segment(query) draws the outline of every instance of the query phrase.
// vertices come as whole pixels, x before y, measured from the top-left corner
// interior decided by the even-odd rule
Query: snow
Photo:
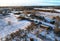
[[[31,22],[26,20],[22,20],[18,21],[16,18],[17,15],[18,16],[17,14],[16,17],[13,13],[8,13],[11,15],[8,17],[6,17],[2,19],[0,19],[0,39],[3,38],[4,39],[7,35],[11,35],[10,34],[15,32],[19,30],[20,29],[24,29],[25,31],[27,27],[31,25]],[[39,34],[43,35],[41,36],[46,36],[46,38],[48,38],[54,41],[54,37],[55,37],[53,32],[52,32],[48,34],[47,35],[45,30]],[[43,41],[34,34],[30,33],[29,33],[27,34],[29,38],[33,38],[34,40],[34,41],[38,40],[36,41]],[[52,25],[52,24],[41,21],[34,19],[30,19],[32,20],[40,22],[42,22],[43,25],[50,26],[54,29],[55,25]],[[37,29],[32,32],[34,33],[38,31],[39,30]],[[12,22],[10,23],[12,24],[8,25],[8,21]],[[22,16],[24,16],[23,13]],[[58,38],[57,36],[56,38]],[[15,41],[14,39],[13,41]],[[1,16],[2,16],[2,15],[1,14]],[[47,19],[47,18],[46,17],[46,19]],[[48,19],[49,21],[49,18]],[[16,38],[17,40],[17,37]]]
[[[53,28],[54,30],[55,25],[52,25],[52,24],[41,21],[43,25],[49,26]]]
[[[55,13],[47,12],[42,12],[40,11],[39,13],[44,16],[60,16],[60,14],[59,13]]]
[[[3,37],[16,31],[19,29],[24,29],[31,24],[29,23],[31,22],[25,21],[21,21],[17,24],[15,24],[8,26],[4,27],[4,29],[0,31],[0,37]]]
[[[28,37],[33,38],[33,39],[38,41],[42,41],[42,40],[34,35],[35,34],[30,33],[29,32]]]
[[[60,9],[55,9],[55,11],[60,12]]]
[[[24,29],[25,31],[26,27],[27,27],[31,25],[31,22],[30,22],[26,20],[18,21],[12,13],[11,16],[3,19],[0,19],[0,38],[3,38],[10,34],[19,30],[20,29]],[[11,25],[8,25],[8,21],[12,22],[11,23]]]

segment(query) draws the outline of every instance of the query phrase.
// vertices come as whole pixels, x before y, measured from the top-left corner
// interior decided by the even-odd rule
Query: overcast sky
[[[53,7],[53,5],[58,6],[60,5],[60,0],[0,0],[0,6],[48,6],[52,5]]]

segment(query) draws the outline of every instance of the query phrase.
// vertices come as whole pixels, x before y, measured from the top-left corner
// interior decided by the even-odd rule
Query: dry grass
[[[54,30],[55,34],[60,34],[60,27],[59,29],[60,25],[60,17],[58,16],[56,16],[55,18],[56,20],[56,24],[55,22],[56,28]]]

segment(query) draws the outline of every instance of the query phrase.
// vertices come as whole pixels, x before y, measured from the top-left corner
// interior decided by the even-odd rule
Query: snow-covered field
[[[26,30],[27,27],[31,25],[31,22],[26,20],[22,20],[18,21],[16,18],[16,16],[20,16],[19,15],[15,15],[12,13],[8,13],[11,15],[6,16],[2,16],[1,14],[0,18],[0,41],[1,41],[1,39],[4,40],[6,36],[12,34],[10,33],[14,33],[20,29],[24,30],[22,29]],[[53,31],[48,34],[47,35],[45,29],[44,31],[43,31],[40,33],[38,33],[42,35],[40,36],[46,36],[44,37],[47,39],[45,40],[50,39],[54,41],[55,41],[55,33],[54,35]],[[55,13],[43,12],[39,12],[40,14],[37,13],[37,15],[41,15],[46,17],[47,15],[47,17],[52,16],[60,16],[60,14],[59,13]],[[37,27],[34,31],[35,32],[34,33],[31,33],[32,32],[34,32],[32,31],[30,32],[26,35],[31,38],[37,39],[37,40],[38,41],[43,41],[38,37],[34,34],[35,33],[36,33],[36,30],[39,29],[41,29]],[[43,24],[44,25],[48,25],[46,26],[50,25],[51,27],[55,27],[55,25],[52,25],[52,24],[41,21]],[[57,36],[56,39],[57,37],[59,41],[60,40],[60,36],[59,39]],[[49,20],[48,18],[47,20]],[[34,19],[34,21],[35,21],[35,20]],[[34,40],[35,41],[36,41],[36,40]],[[45,34],[46,34],[46,35],[45,35]]]
[[[10,15],[10,17],[5,17],[7,18],[0,19],[0,39],[3,38],[8,35],[14,32],[15,32],[20,29],[27,29],[25,28],[31,25],[31,22],[25,20],[21,21],[19,21],[13,16],[15,15]],[[11,22],[9,26],[8,21],[10,21]]]
[[[60,16],[60,13],[56,13],[44,12],[40,12],[35,15],[38,15],[49,16]]]

